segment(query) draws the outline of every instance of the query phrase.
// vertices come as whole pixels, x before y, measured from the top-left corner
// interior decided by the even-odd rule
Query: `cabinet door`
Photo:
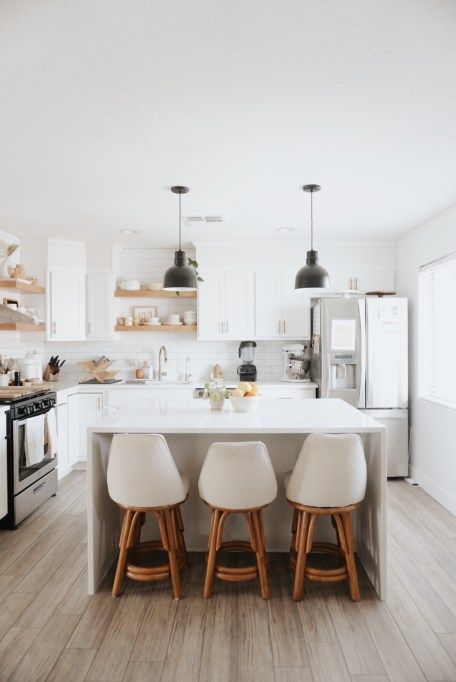
[[[224,297],[223,334],[223,338],[227,338],[239,340],[249,338],[253,335],[254,331],[253,318],[253,275],[250,273],[233,273],[225,274],[224,281]]]
[[[103,411],[103,393],[82,393],[73,395],[68,397],[68,431],[69,453],[69,462],[72,466],[78,462],[87,460],[87,428],[101,418]]]
[[[255,337],[261,339],[281,338],[282,333],[281,316],[281,277],[280,273],[268,272],[259,272],[255,274]]]
[[[61,269],[49,272],[48,283],[48,302],[49,306],[48,325],[48,340],[83,340],[85,336],[85,282],[84,271],[77,269]]]
[[[56,413],[58,437],[58,475],[59,479],[66,475],[71,470],[71,466],[69,460],[68,435],[68,407],[67,402],[56,405]]]
[[[6,428],[6,419],[5,414],[8,408],[0,408],[0,519],[4,518],[8,512],[7,480],[7,451]]]
[[[87,273],[86,282],[87,310],[87,337],[91,339],[106,339],[111,338],[113,327],[113,323],[111,311],[112,307],[113,286],[111,273],[102,272],[96,273]]]
[[[79,394],[69,395],[67,401],[67,420],[68,442],[68,463],[70,467],[80,460],[79,427]]]
[[[282,338],[301,340],[310,338],[310,295],[303,290],[295,290],[295,272],[282,273],[281,279],[282,299]]]
[[[204,281],[199,283],[198,290],[198,339],[212,339],[223,338],[222,323],[222,301],[224,293],[224,277],[222,273],[203,273],[202,276]]]
[[[79,448],[80,456],[80,460],[85,461],[87,458],[87,428],[101,418],[103,413],[103,393],[87,393],[85,394],[79,394],[79,432],[80,434],[79,439],[80,443]]]

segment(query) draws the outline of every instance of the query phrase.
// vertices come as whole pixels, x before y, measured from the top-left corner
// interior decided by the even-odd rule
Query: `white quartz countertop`
[[[208,401],[198,400],[168,400],[164,398],[136,401],[129,405],[112,411],[88,429],[90,433],[138,432],[147,433],[297,433],[323,432],[342,433],[346,432],[369,433],[382,431],[386,428],[378,422],[339,399],[262,399],[256,412],[244,413],[236,413],[227,400],[223,411],[211,411]]]

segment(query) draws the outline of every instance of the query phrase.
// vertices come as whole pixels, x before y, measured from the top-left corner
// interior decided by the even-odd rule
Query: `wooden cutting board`
[[[0,387],[0,399],[12,399],[33,394],[43,390],[42,386],[27,387],[19,386],[11,386],[9,387]]]

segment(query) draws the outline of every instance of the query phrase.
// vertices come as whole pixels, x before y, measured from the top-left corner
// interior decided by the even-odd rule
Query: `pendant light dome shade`
[[[311,249],[307,251],[306,264],[298,272],[295,279],[295,289],[310,289],[329,288],[330,284],[330,280],[328,272],[319,264],[318,251],[313,249],[313,193],[319,191],[321,187],[315,184],[304,185],[302,190],[311,194]]]
[[[312,288],[329,288],[330,284],[330,280],[328,272],[318,263],[318,252],[314,250],[307,251],[306,265],[301,268],[296,275],[295,282],[295,289]]]
[[[174,265],[167,269],[164,276],[164,280],[163,289],[169,291],[192,291],[197,289],[197,278],[195,270],[187,264],[187,258],[185,252],[181,248],[181,195],[189,192],[189,188],[184,186],[172,186],[171,191],[179,195],[179,247],[174,256]]]

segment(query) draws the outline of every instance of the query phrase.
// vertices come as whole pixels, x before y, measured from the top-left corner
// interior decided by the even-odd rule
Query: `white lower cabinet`
[[[79,462],[87,460],[87,427],[99,420],[103,414],[103,392],[88,392],[70,395],[68,398],[68,455],[69,465],[73,466]]]
[[[311,399],[316,397],[316,386],[312,384],[311,386],[304,384],[300,385],[294,384],[287,384],[285,381],[282,385],[270,386],[262,386],[260,382],[260,395],[265,398],[292,399]]]
[[[8,512],[7,480],[7,451],[6,428],[6,419],[5,414],[9,407],[4,408],[0,408],[0,519],[4,518]]]
[[[120,407],[141,401],[142,402],[157,399],[167,400],[192,399],[193,388],[190,386],[172,388],[129,388],[124,389],[120,388],[106,391],[106,408],[112,408]]]
[[[67,401],[59,403],[55,405],[58,439],[58,478],[60,479],[66,475],[71,470],[71,466],[69,460],[68,426],[68,406]]]

